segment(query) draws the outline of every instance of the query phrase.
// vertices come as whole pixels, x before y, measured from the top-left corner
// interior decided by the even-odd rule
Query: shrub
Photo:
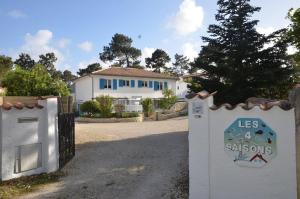
[[[102,117],[110,117],[113,109],[113,98],[108,95],[107,96],[103,95],[99,96],[95,99],[99,102],[100,106],[100,112]]]
[[[121,113],[124,112],[125,108],[126,107],[122,104],[116,104],[115,106],[114,104],[114,108],[116,115],[117,115],[121,116]]]
[[[95,114],[100,111],[100,106],[98,101],[90,100],[91,101],[87,101],[80,105],[80,110],[83,112],[89,114],[87,115],[91,117]]]
[[[147,117],[153,112],[153,103],[152,99],[148,98],[146,98],[142,101],[143,111]]]
[[[13,70],[9,71],[5,76],[1,82],[1,83],[7,90],[7,96],[44,96],[48,95],[63,96],[67,96],[70,94],[66,84],[60,79],[53,79],[48,73],[47,69],[42,65],[37,64],[30,70],[24,70],[21,68],[17,67]]]
[[[164,97],[160,102],[160,107],[163,109],[169,109],[176,103],[177,99],[177,98],[174,94],[172,90],[168,89],[165,89],[163,92]]]
[[[122,112],[121,114],[121,118],[126,118],[137,117],[140,115],[136,112]]]

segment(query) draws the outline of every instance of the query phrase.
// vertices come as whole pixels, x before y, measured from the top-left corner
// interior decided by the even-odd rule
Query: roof
[[[163,79],[172,79],[176,80],[179,78],[177,77],[166,74],[149,71],[143,69],[133,68],[112,67],[111,67],[109,68],[93,72],[92,74],[95,75],[117,76],[132,77],[154,78]]]
[[[204,72],[198,72],[200,73],[196,72],[195,73],[189,74],[184,75],[183,78],[197,77],[205,76],[206,73]]]
[[[21,102],[9,103],[11,102],[6,102],[1,105],[0,106],[1,107],[6,110],[11,110],[9,109],[15,108],[20,110],[24,108],[32,109],[35,108],[42,109],[43,107],[43,106],[36,103],[37,104],[25,104]]]

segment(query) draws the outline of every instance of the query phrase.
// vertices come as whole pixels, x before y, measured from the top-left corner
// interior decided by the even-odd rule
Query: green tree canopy
[[[288,89],[292,86],[293,82],[294,69],[286,53],[287,47],[287,41],[282,38],[283,30],[277,31],[268,36],[261,35],[257,32],[255,27],[259,20],[252,20],[251,17],[254,13],[260,11],[260,7],[254,7],[249,4],[250,0],[237,1],[235,0],[218,0],[218,4],[219,8],[215,18],[218,24],[210,25],[208,29],[209,37],[201,37],[206,45],[203,46],[199,56],[192,65],[197,70],[202,70],[205,75],[196,79],[190,88],[194,93],[204,89],[210,92],[217,91],[216,100],[216,104],[220,104],[226,102],[234,104],[244,102],[247,98],[255,96],[259,97],[276,98],[282,98],[287,96]]]
[[[69,87],[71,85],[72,81],[72,80],[76,78],[76,76],[72,74],[72,72],[68,70],[66,70],[62,73],[61,78]]]
[[[1,81],[7,72],[11,70],[13,67],[13,62],[11,57],[3,56],[5,55],[0,55],[0,84],[1,82]]]
[[[288,18],[289,18],[291,22],[288,33],[289,38],[292,42],[293,45],[297,48],[297,52],[293,55],[292,56],[295,65],[296,65],[298,76],[300,76],[300,8],[296,9],[291,9],[288,14]]]
[[[65,83],[61,80],[57,79],[53,79],[48,73],[46,69],[43,65],[37,64],[30,70],[25,70],[20,67],[16,67],[14,70],[9,71],[2,81],[3,86],[6,87],[7,91],[6,95],[11,96],[43,96],[50,95],[61,96],[65,96],[69,95],[69,91]]]
[[[122,34],[116,33],[112,38],[111,42],[108,46],[104,46],[103,51],[102,53],[99,53],[100,60],[104,62],[110,61],[115,63],[121,66],[131,67],[132,66],[137,65],[141,62],[137,59],[141,56],[141,50],[136,48],[132,46],[132,42],[133,42],[131,38],[127,36]]]
[[[83,76],[89,74],[90,74],[95,71],[99,70],[103,69],[102,68],[99,63],[94,63],[87,66],[87,67],[83,69],[78,69],[80,70],[76,73],[80,76]]]
[[[43,54],[39,56],[39,60],[38,63],[45,66],[46,69],[51,76],[55,76],[58,77],[61,73],[59,74],[56,72],[55,65],[54,65],[57,60],[57,58],[53,52],[51,53],[46,53],[45,55]]]
[[[166,67],[166,64],[171,61],[171,59],[167,53],[164,50],[160,49],[156,49],[152,54],[152,56],[147,58],[145,58],[146,67],[149,68],[153,69],[154,72],[158,72],[160,73],[164,71],[168,71],[169,68]]]
[[[185,72],[189,71],[190,67],[190,62],[188,58],[186,56],[178,54],[175,54],[175,62],[174,62],[171,70],[173,74],[178,75],[176,76],[180,76],[184,75]]]
[[[23,69],[28,70],[32,69],[36,63],[35,62],[30,56],[31,55],[24,53],[22,53],[20,54],[18,59],[16,59],[14,63]]]

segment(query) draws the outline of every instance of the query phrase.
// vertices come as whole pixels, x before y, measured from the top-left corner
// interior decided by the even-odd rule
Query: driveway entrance
[[[178,190],[176,183],[182,179],[182,173],[187,173],[188,165],[188,139],[187,130],[188,122],[186,117],[164,121],[136,123],[84,124],[76,124],[76,156],[62,169],[67,175],[61,179],[59,183],[48,185],[45,188],[33,193],[22,197],[23,198],[88,198],[111,199],[143,199],[176,198]]]

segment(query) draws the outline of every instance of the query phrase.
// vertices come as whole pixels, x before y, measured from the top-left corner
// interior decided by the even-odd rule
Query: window
[[[107,89],[111,89],[112,88],[111,81],[112,80],[105,80],[104,83],[104,88]]]
[[[177,90],[179,90],[179,86],[177,86]]]
[[[148,81],[142,81],[142,87],[148,87]]]
[[[163,90],[163,83],[161,82],[159,82],[159,90]]]
[[[122,87],[129,87],[130,85],[130,80],[122,80]]]

